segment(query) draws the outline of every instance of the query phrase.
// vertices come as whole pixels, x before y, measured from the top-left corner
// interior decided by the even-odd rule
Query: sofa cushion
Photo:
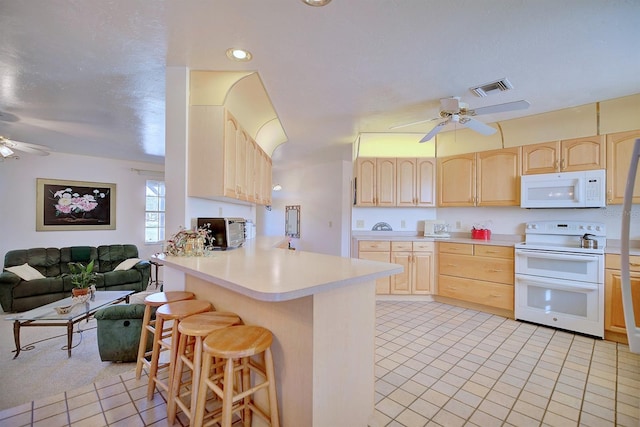
[[[19,266],[9,267],[5,269],[17,275],[21,278],[26,281],[30,281],[32,280],[45,278],[45,276],[41,274],[38,270],[32,267],[27,263],[25,263]]]
[[[56,278],[49,278],[37,279],[26,282],[23,282],[18,286],[13,289],[13,298],[21,298],[33,296],[63,292],[63,277],[58,277]]]
[[[113,271],[128,270],[130,269],[137,264],[140,260],[139,258],[130,258],[123,261],[115,267]]]
[[[71,262],[90,262],[92,258],[91,257],[92,253],[91,252],[92,247],[88,246],[76,246],[70,248]]]
[[[103,245],[97,247],[98,262],[98,272],[104,273],[113,271],[115,267],[119,265],[123,261],[130,258],[138,258],[138,250],[136,246],[131,244],[124,244],[122,245],[114,244],[112,245]]]
[[[22,265],[26,263],[38,270],[42,274],[47,277],[55,277],[60,275],[64,271],[61,271],[61,253],[59,248],[32,248],[28,249],[11,250],[5,254],[4,268]]]

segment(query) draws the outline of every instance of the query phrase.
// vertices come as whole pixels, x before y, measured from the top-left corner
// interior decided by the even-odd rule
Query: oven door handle
[[[558,260],[563,260],[582,261],[593,262],[598,261],[599,255],[586,254],[584,255],[576,255],[564,253],[543,252],[539,251],[525,250],[517,250],[516,253],[517,256],[522,256],[526,257],[532,255],[534,255],[539,258],[553,259]]]
[[[548,288],[560,290],[575,291],[581,290],[584,291],[591,291],[598,290],[598,284],[590,284],[575,282],[569,285],[561,284],[550,280],[542,281],[529,278],[525,278],[521,276],[517,276],[516,282],[529,283],[543,286]]]

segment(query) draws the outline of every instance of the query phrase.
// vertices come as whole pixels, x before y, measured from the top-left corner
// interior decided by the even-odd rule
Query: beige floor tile
[[[406,409],[397,416],[396,419],[399,422],[404,426],[413,426],[418,427],[423,426],[430,420],[424,416],[409,409]]]
[[[90,417],[84,418],[80,420],[71,423],[71,427],[106,427],[107,425],[103,414],[99,413]]]
[[[78,421],[95,416],[97,414],[102,415],[102,409],[98,401],[92,403],[69,410],[69,417],[72,424]]]
[[[512,411],[507,418],[506,421],[516,426],[521,427],[538,427],[541,422],[524,414],[518,412]]]
[[[33,422],[33,427],[65,427],[69,425],[69,421],[68,414],[66,412],[59,414],[43,419]]]
[[[586,412],[582,412],[580,415],[580,426],[589,427],[614,427],[615,425],[613,418],[606,419],[602,418],[596,416]]]
[[[445,410],[440,410],[433,418],[432,420],[442,426],[451,427],[460,427],[464,425],[465,421],[464,419],[456,415]]]
[[[66,419],[67,410],[67,406],[65,401],[59,402],[33,409],[33,417],[34,421],[38,421],[60,414],[64,414]]]
[[[422,398],[418,398],[408,408],[417,413],[422,415],[428,419],[432,418],[440,409],[441,405],[435,404],[426,400]]]

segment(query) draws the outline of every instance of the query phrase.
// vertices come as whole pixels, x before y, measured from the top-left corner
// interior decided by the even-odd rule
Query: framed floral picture
[[[116,184],[92,182],[60,180],[37,178],[36,191],[37,196],[36,205],[36,231],[107,230],[116,230]]]

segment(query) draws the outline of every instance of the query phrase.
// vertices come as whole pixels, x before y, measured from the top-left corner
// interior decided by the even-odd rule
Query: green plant
[[[94,266],[94,260],[92,260],[85,266],[84,264],[77,262],[70,262],[68,263],[71,274],[71,281],[73,285],[77,288],[88,288],[92,285],[95,284],[97,275],[93,270]]]

